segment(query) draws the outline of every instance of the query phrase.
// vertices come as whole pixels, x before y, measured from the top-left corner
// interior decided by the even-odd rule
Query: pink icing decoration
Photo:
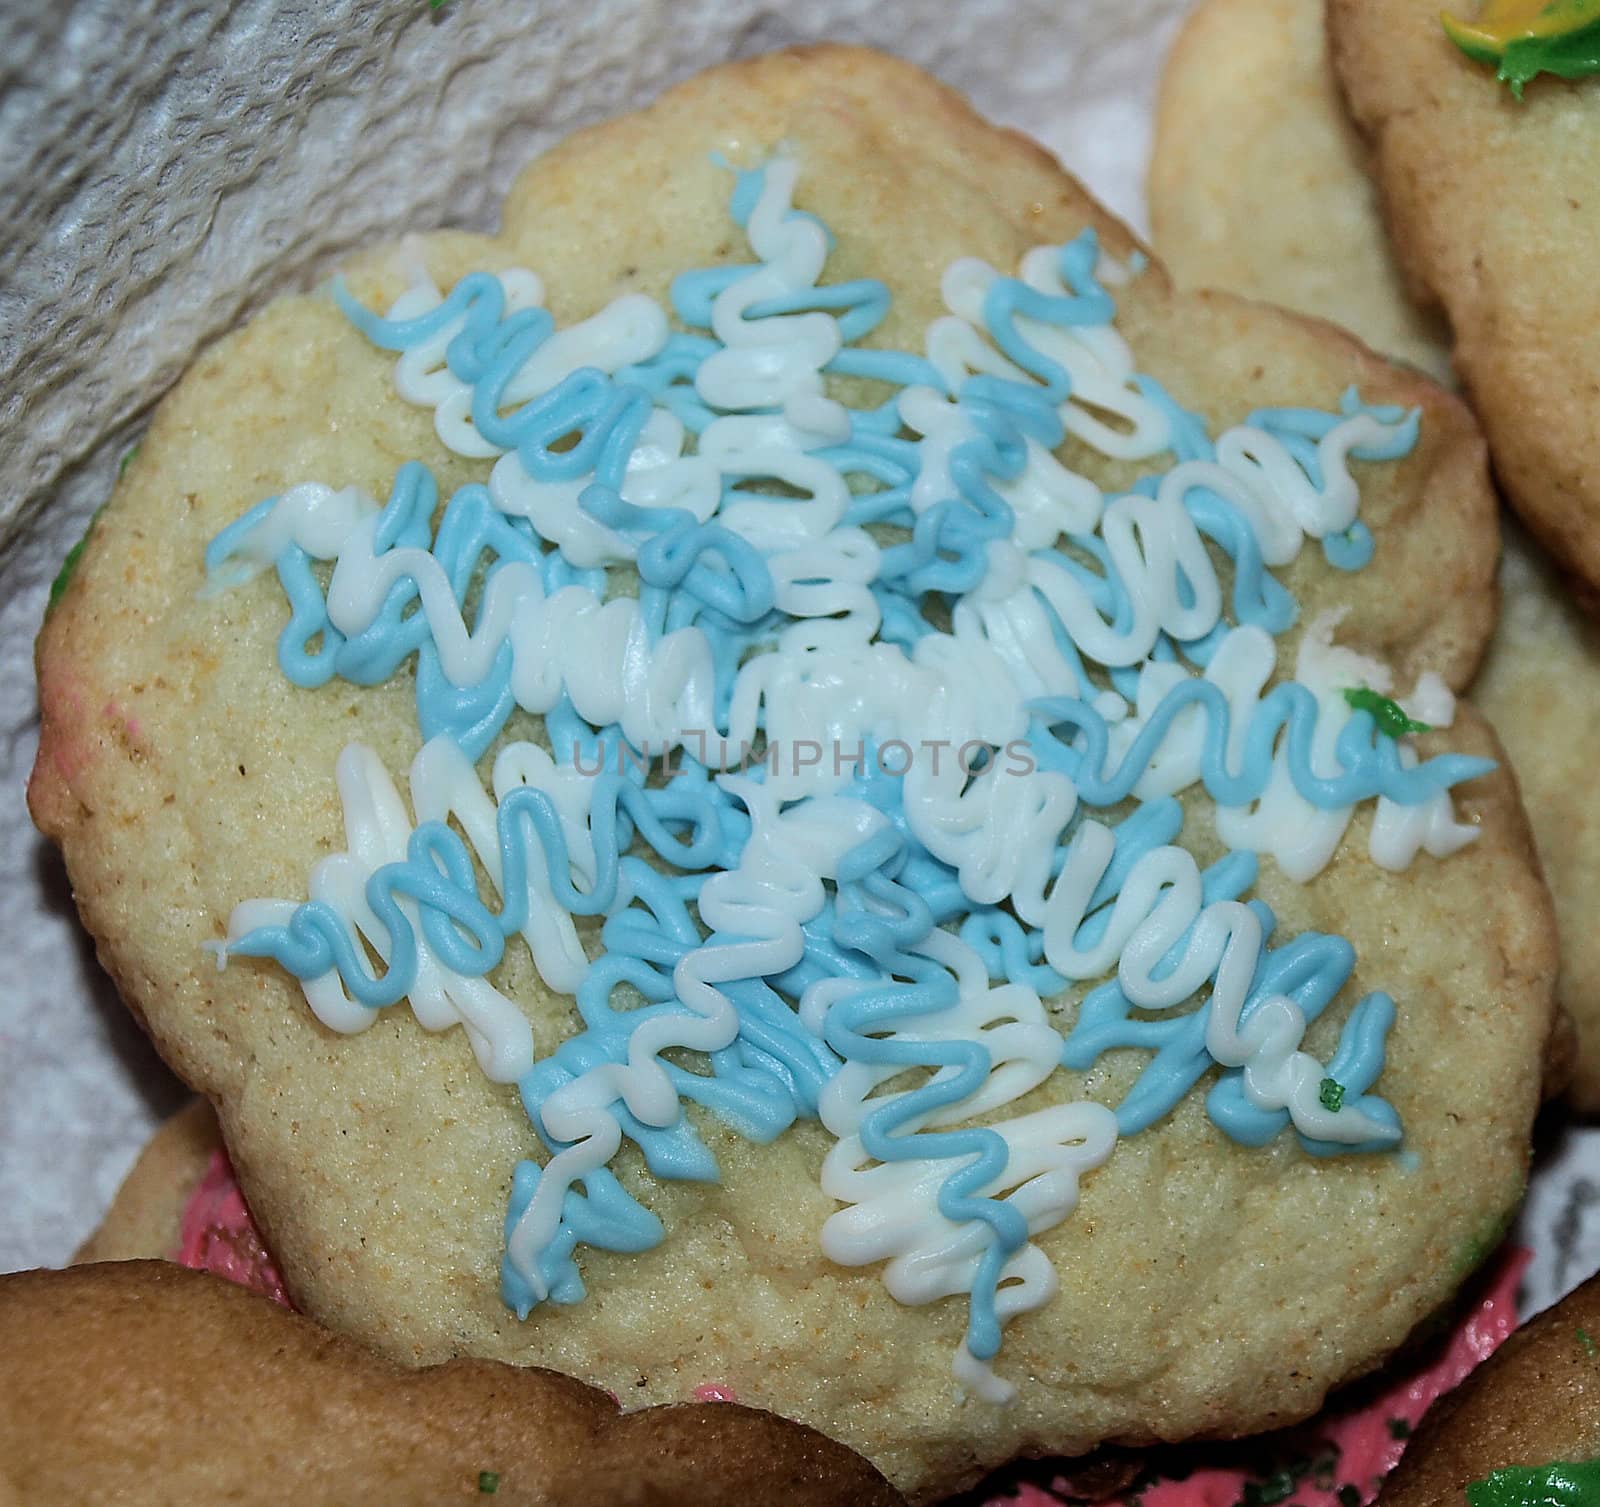
[[[175,1260],[186,1267],[211,1273],[258,1292],[288,1308],[294,1308],[249,1212],[225,1150],[214,1150],[204,1174],[185,1207],[180,1224],[180,1240]]]
[[[1402,1379],[1364,1405],[1333,1409],[1314,1423],[1313,1439],[1337,1452],[1332,1487],[1320,1487],[1309,1477],[1281,1501],[1281,1507],[1340,1507],[1337,1490],[1347,1483],[1356,1487],[1363,1505],[1372,1502],[1384,1477],[1396,1466],[1405,1449],[1409,1434],[1437,1398],[1455,1387],[1505,1341],[1517,1326],[1516,1294],[1519,1280],[1532,1254],[1517,1246],[1502,1255],[1483,1296],[1457,1328],[1438,1360]],[[1239,1468],[1206,1465],[1180,1480],[1159,1480],[1138,1492],[1143,1507],[1233,1507],[1244,1499],[1246,1485],[1262,1477]],[[1059,1474],[1060,1461],[1043,1465],[1053,1477],[1050,1488],[1024,1482],[987,1502],[985,1507],[1059,1507],[1070,1493],[1070,1483]],[[1130,1507],[1129,1498],[1110,1499],[1104,1507]],[[1405,1426],[1390,1429],[1397,1419]]]
[[[704,1383],[695,1388],[692,1395],[698,1402],[738,1402],[732,1387],[711,1383]]]

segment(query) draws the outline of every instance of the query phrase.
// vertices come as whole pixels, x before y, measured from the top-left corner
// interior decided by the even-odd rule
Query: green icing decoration
[[[68,552],[49,590],[46,612],[54,609],[64,594],[81,559],[96,524],[105,508],[103,504],[93,515],[84,533]]]
[[[1576,80],[1600,73],[1600,0],[1489,0],[1477,22],[1465,22],[1447,14],[1441,18],[1446,35],[1467,56],[1477,62],[1496,65],[1496,77],[1521,99],[1525,84],[1542,73]]]
[[[1381,733],[1395,740],[1404,735],[1431,731],[1431,725],[1409,718],[1394,700],[1368,688],[1357,687],[1343,690],[1344,699],[1354,709],[1367,712],[1372,715]]]
[[[1600,1459],[1576,1463],[1558,1462],[1538,1467],[1510,1467],[1492,1472],[1485,1478],[1466,1485],[1468,1507],[1591,1507],[1600,1502]]]
[[[70,582],[87,544],[87,533],[71,547],[49,589],[47,610],[55,608]]]
[[[80,561],[94,528],[105,508],[104,502],[93,514],[83,534],[68,552],[49,589],[46,612],[54,609],[64,594]],[[122,456],[118,468],[118,482],[123,479],[140,448],[140,442],[136,441]]]
[[[1569,79],[1586,78],[1600,71],[1600,22],[1593,22],[1580,30],[1563,36],[1519,40],[1509,45],[1499,63],[1496,74],[1497,79],[1507,84],[1514,96],[1521,98],[1525,84],[1542,73]]]
[[[1321,1080],[1319,1091],[1319,1103],[1331,1113],[1338,1113],[1342,1107],[1346,1091],[1345,1086],[1330,1076]]]

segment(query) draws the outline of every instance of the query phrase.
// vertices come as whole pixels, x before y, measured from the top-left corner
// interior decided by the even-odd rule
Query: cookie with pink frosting
[[[74,1264],[145,1259],[164,1259],[244,1285],[288,1307],[292,1304],[240,1191],[209,1104],[198,1098],[158,1127],[125,1179],[96,1231],[75,1254]]]
[[[1472,1507],[1578,1507],[1600,1499],[1600,1340],[1600,1279],[1592,1278],[1572,1294],[1527,1325],[1499,1353],[1432,1413],[1381,1496],[1385,1507],[1453,1507],[1465,1501]]]

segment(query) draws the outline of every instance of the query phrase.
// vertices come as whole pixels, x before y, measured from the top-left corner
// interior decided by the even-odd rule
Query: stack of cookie
[[[160,1500],[189,1392],[106,1405],[135,1380],[97,1358],[181,1330],[189,1371],[245,1355],[245,1420],[222,1418],[192,1491],[342,1501],[365,1470],[391,1499],[936,1501],[1010,1460],[1248,1434],[1298,1422],[1448,1309],[1522,1198],[1534,1112],[1561,1063],[1554,915],[1510,765],[1467,691],[1495,631],[1498,524],[1482,433],[1458,396],[1320,322],[1213,291],[1188,292],[1046,155],[903,63],[829,47],[720,68],[533,164],[507,200],[501,235],[412,237],[353,262],[334,286],[276,304],[204,358],[176,388],[62,581],[39,641],[42,734],[29,802],[63,855],[99,954],[166,1061],[214,1107],[227,1162],[199,1119],[174,1129],[90,1255],[183,1256],[259,1291],[101,1263],[0,1286],[28,1383],[0,1394],[0,1468],[23,1499]],[[263,1482],[261,1455],[307,1469]],[[287,1387],[305,1404],[255,1417]],[[85,1410],[84,1365],[107,1387]]]

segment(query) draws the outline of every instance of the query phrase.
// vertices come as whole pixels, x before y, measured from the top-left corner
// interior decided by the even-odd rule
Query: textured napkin
[[[906,56],[969,93],[984,114],[1037,136],[1125,218],[1142,219],[1142,179],[1159,64],[1186,0],[816,0],[804,6],[745,0],[601,0],[584,7],[511,0],[337,0],[219,5],[212,0],[90,0],[46,6],[0,0],[5,49],[0,72],[0,330],[0,698],[0,951],[14,984],[0,993],[0,1270],[63,1262],[93,1226],[151,1127],[183,1097],[120,1006],[75,921],[61,864],[28,823],[21,796],[37,739],[31,646],[51,580],[155,404],[199,349],[279,292],[307,286],[359,243],[444,224],[487,229],[517,168],[572,129],[637,105],[711,61],[819,39],[869,43]],[[1600,1158],[1590,1137],[1568,1133],[1543,1164],[1525,1222],[1538,1251],[1529,1296],[1541,1302],[1600,1266]]]

